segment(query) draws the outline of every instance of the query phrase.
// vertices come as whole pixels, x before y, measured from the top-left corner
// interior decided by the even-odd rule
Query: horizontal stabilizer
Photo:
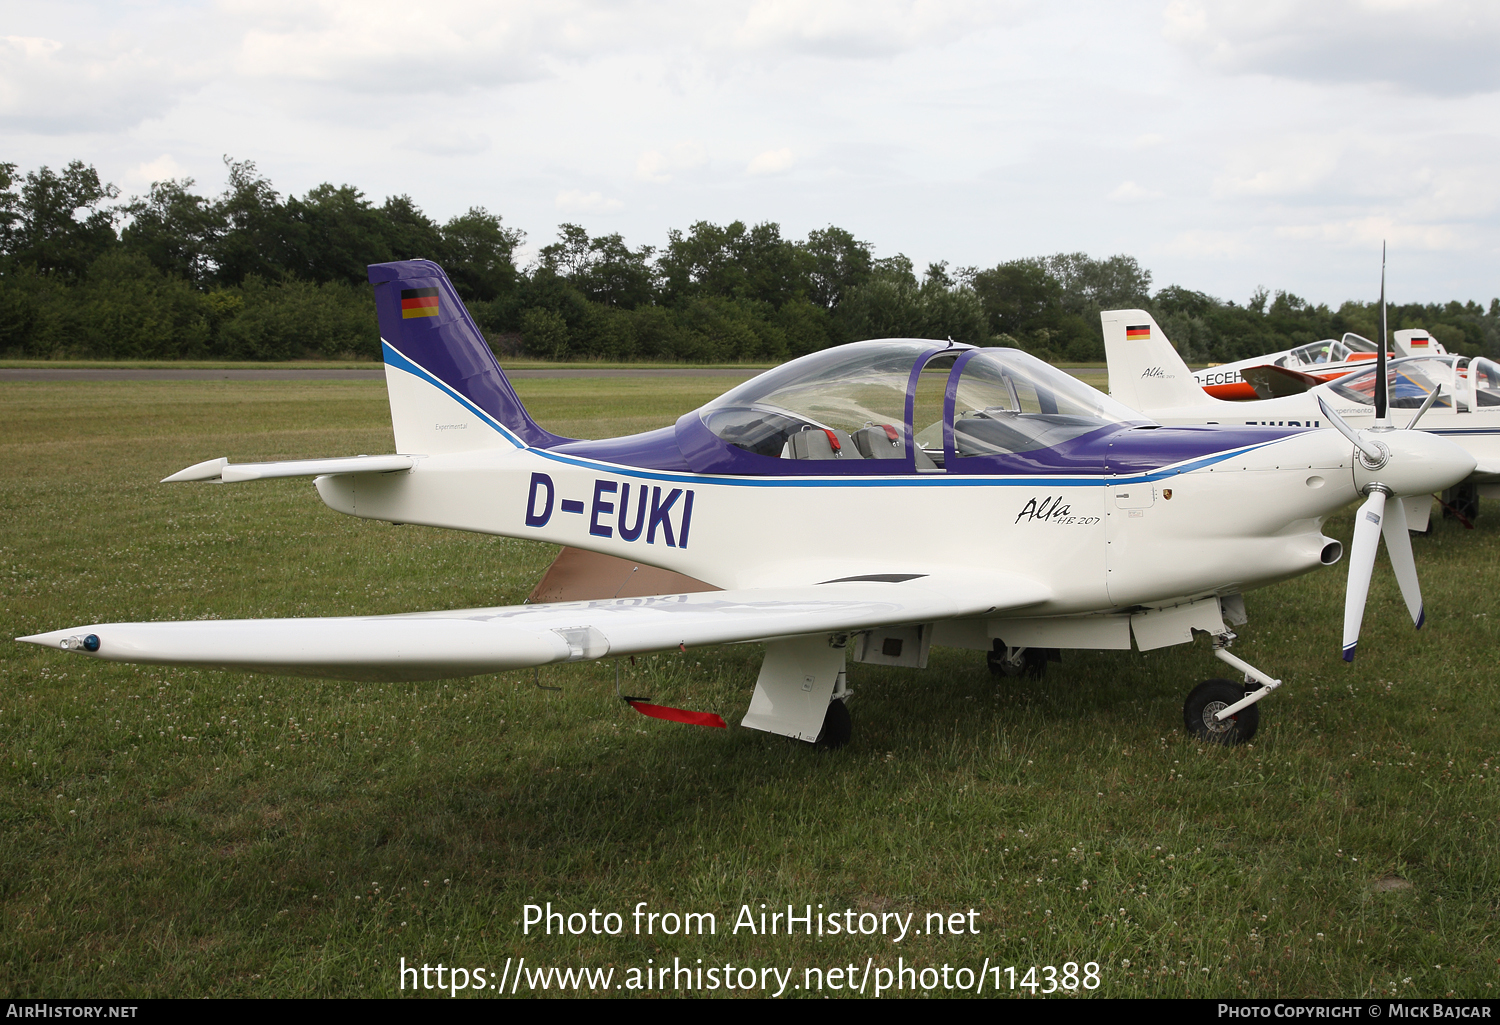
[[[371,617],[101,624],[24,637],[19,640],[113,661],[197,666],[343,679],[412,680],[475,675],[558,662],[586,660],[669,649],[825,633],[853,632],[880,626],[979,615],[1037,604],[1051,596],[1048,588],[1028,578],[1005,574],[948,575],[889,580],[858,579],[820,584]]]
[[[195,481],[241,482],[261,479],[363,473],[381,473],[411,469],[415,464],[415,458],[403,455],[388,455],[362,456],[271,462],[232,464],[224,457],[198,463],[163,479],[161,483]]]

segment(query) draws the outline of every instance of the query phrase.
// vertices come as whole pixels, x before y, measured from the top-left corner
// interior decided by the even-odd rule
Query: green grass
[[[1100,963],[1107,996],[1494,996],[1500,979],[1500,741],[1494,580],[1500,511],[1489,502],[1473,532],[1446,522],[1416,544],[1430,624],[1414,635],[1382,556],[1355,668],[1338,661],[1344,567],[1250,595],[1238,653],[1287,682],[1268,702],[1253,746],[1204,749],[1182,733],[1180,704],[1188,688],[1222,669],[1202,643],[1146,653],[1067,653],[1045,680],[992,680],[977,653],[938,651],[925,672],[850,665],[855,739],[833,755],[747,729],[705,730],[643,718],[615,699],[612,662],[579,665],[528,672],[422,684],[356,684],[107,664],[6,642],[0,646],[0,990],[11,996],[393,995],[399,961],[502,970],[508,957],[543,966],[637,968],[682,960],[797,969],[848,964],[959,966]],[[7,384],[1,388],[0,605],[7,636],[104,620],[375,613],[520,602],[554,553],[541,544],[358,521],[327,511],[306,481],[160,486],[158,478],[212,455],[244,460],[391,450],[384,390],[378,382]],[[522,380],[517,387],[542,424],[567,435],[600,436],[661,426],[721,390],[722,381],[680,379]],[[733,645],[623,664],[625,691],[738,719],[749,701],[760,649]],[[729,933],[742,903],[918,914],[978,909],[980,935],[804,939]],[[522,905],[547,901],[565,910],[716,912],[716,937],[521,935]],[[1347,515],[1328,528],[1348,542]]]

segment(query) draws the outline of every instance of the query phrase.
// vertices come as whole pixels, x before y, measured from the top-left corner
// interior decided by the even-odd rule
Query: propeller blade
[[[1385,245],[1383,242],[1380,300],[1380,321],[1377,339],[1377,362],[1373,397],[1376,426],[1389,426],[1386,422],[1388,410],[1388,386],[1386,369],[1387,327],[1385,292]]]
[[[1417,423],[1427,411],[1431,408],[1435,401],[1439,397],[1442,386],[1438,385],[1429,393],[1423,404],[1408,424],[1406,430],[1415,429]]]
[[[1332,427],[1339,431],[1354,447],[1363,453],[1372,464],[1382,461],[1386,455],[1368,439],[1362,437],[1362,432],[1356,431],[1334,410],[1330,407],[1323,397],[1319,396],[1317,401],[1321,411]]]
[[[1390,560],[1402,594],[1415,627],[1420,630],[1425,621],[1425,610],[1421,596],[1404,506],[1399,498],[1391,502],[1385,514],[1382,526],[1382,534]]]
[[[1373,490],[1356,514],[1355,529],[1349,556],[1349,574],[1347,582],[1342,655],[1346,662],[1353,661],[1358,640],[1377,548],[1381,532],[1386,496],[1383,490]]]

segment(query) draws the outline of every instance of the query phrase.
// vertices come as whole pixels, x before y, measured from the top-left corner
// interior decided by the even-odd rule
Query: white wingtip
[[[89,637],[95,636],[88,627],[52,631],[41,634],[24,636],[15,638],[17,642],[34,644],[45,647],[66,650],[86,650],[91,652],[98,648],[97,641],[92,648],[87,647],[84,642]]]
[[[224,469],[229,462],[226,456],[197,463],[162,479],[161,483],[212,480],[220,478]]]

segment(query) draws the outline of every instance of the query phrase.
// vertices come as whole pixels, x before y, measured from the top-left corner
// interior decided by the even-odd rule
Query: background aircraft
[[[1234,401],[1265,399],[1304,392],[1317,385],[1365,367],[1376,358],[1376,344],[1352,332],[1346,332],[1340,340],[1327,339],[1291,349],[1225,364],[1219,364],[1190,372],[1193,379],[1213,398]],[[1390,354],[1398,358],[1415,355],[1446,355],[1446,349],[1423,328],[1394,332]]]
[[[804,740],[840,744],[849,734],[845,661],[924,667],[933,644],[987,651],[996,668],[1043,667],[1050,652],[1071,648],[1157,648],[1211,633],[1217,655],[1259,688],[1211,679],[1193,690],[1184,706],[1185,726],[1202,738],[1233,742],[1254,734],[1260,700],[1280,683],[1227,650],[1244,615],[1242,592],[1337,562],[1342,547],[1319,530],[1324,518],[1365,493],[1423,494],[1469,475],[1474,460],[1440,437],[1416,431],[1384,438],[1385,460],[1356,459],[1364,434],[1282,427],[1164,428],[1023,352],[908,339],[861,342],[817,352],[758,376],[659,431],[595,442],[559,438],[531,420],[441,269],[427,261],[372,265],[397,454],[238,465],[210,459],[166,479],[228,482],[310,475],[326,505],[354,516],[538,539],[669,571],[719,589],[553,603],[375,617],[108,624],[60,630],[21,639],[98,658],[356,679],[440,678],[726,642],[763,641],[767,651],[743,725]],[[1421,623],[1421,601],[1405,528],[1385,534],[1414,621]],[[1357,632],[1375,548],[1355,559],[1347,623]]]
[[[1120,310],[1101,313],[1112,397],[1162,424],[1275,425],[1325,427],[1330,425],[1319,404],[1324,402],[1354,427],[1371,428],[1376,424],[1376,390],[1382,376],[1374,364],[1298,393],[1267,400],[1228,402],[1207,396],[1151,315],[1141,310]],[[1452,355],[1409,356],[1388,362],[1383,377],[1392,410],[1403,411],[1408,424],[1430,395],[1435,399],[1420,421],[1419,430],[1447,438],[1474,456],[1476,469],[1443,496],[1441,501],[1469,523],[1477,513],[1479,497],[1500,497],[1500,365],[1485,358],[1469,359]],[[1412,495],[1404,504],[1411,529],[1426,530],[1432,503],[1426,496]],[[1402,331],[1402,346],[1417,352],[1416,332]]]

